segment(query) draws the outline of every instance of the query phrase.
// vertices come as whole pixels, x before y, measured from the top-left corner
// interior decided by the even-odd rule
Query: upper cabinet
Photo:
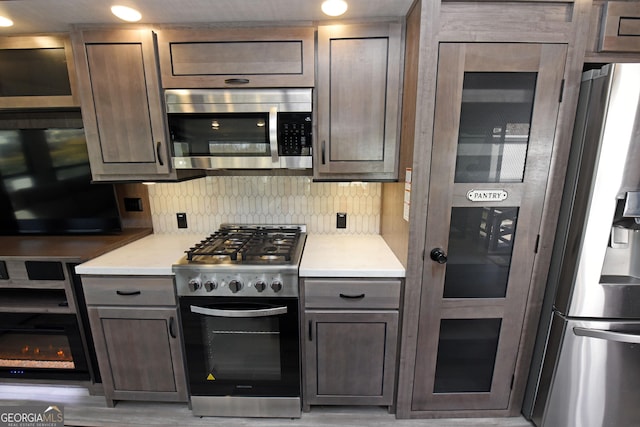
[[[58,108],[79,107],[79,101],[75,95],[76,76],[70,40],[65,36],[39,36],[25,37],[0,37],[0,108]]]
[[[314,178],[318,180],[397,180],[397,162],[399,143],[399,125],[401,90],[401,77],[403,54],[401,25],[397,23],[373,23],[375,24],[319,26],[318,30],[317,73],[317,134],[314,140]]]
[[[130,30],[91,30],[75,32],[72,37],[80,90],[81,104],[93,179],[97,181],[171,179],[170,152],[167,143],[167,135],[154,45],[153,34],[149,29]]]
[[[614,52],[640,52],[640,3],[636,2],[630,2],[612,1],[605,4],[602,19],[602,27],[600,41],[600,50]]]
[[[610,62],[638,62],[640,58],[640,2],[628,0],[624,1],[612,1],[594,0],[591,6],[590,21],[585,55],[585,62],[603,63]]]
[[[162,84],[164,88],[215,88],[238,87],[314,87],[314,29],[310,27],[283,28],[228,28],[206,29],[158,29],[157,34]]]

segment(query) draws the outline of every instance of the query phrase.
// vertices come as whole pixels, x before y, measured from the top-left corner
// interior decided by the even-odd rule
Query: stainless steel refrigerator
[[[640,64],[609,64],[599,69],[589,70],[583,74],[579,103],[557,232],[537,340],[522,413],[539,427],[617,427],[640,426]]]

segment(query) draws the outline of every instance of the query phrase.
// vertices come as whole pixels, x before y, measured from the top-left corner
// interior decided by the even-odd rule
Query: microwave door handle
[[[574,327],[573,330],[575,335],[594,338],[602,339],[610,341],[615,341],[625,343],[640,344],[640,335],[625,333],[602,330],[596,329],[591,329],[578,327]]]
[[[209,316],[216,317],[239,318],[248,318],[265,317],[282,315],[287,313],[287,306],[264,309],[254,310],[233,310],[213,309],[190,305],[190,312]]]
[[[274,106],[269,108],[269,137],[271,157],[273,163],[279,163],[278,148],[278,124],[277,126],[278,118],[278,107]]]

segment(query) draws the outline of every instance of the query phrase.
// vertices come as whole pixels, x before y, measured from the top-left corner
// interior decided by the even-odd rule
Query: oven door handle
[[[265,317],[282,315],[287,313],[287,306],[264,309],[254,310],[235,310],[213,309],[190,305],[190,312],[209,316],[216,317],[239,318],[246,318]]]

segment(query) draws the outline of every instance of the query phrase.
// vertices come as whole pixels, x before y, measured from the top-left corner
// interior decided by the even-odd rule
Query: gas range
[[[306,238],[306,227],[302,225],[245,225],[223,224],[219,229],[186,251],[186,255],[172,268],[175,275],[177,292],[179,296],[287,297],[298,297],[298,269]]]

